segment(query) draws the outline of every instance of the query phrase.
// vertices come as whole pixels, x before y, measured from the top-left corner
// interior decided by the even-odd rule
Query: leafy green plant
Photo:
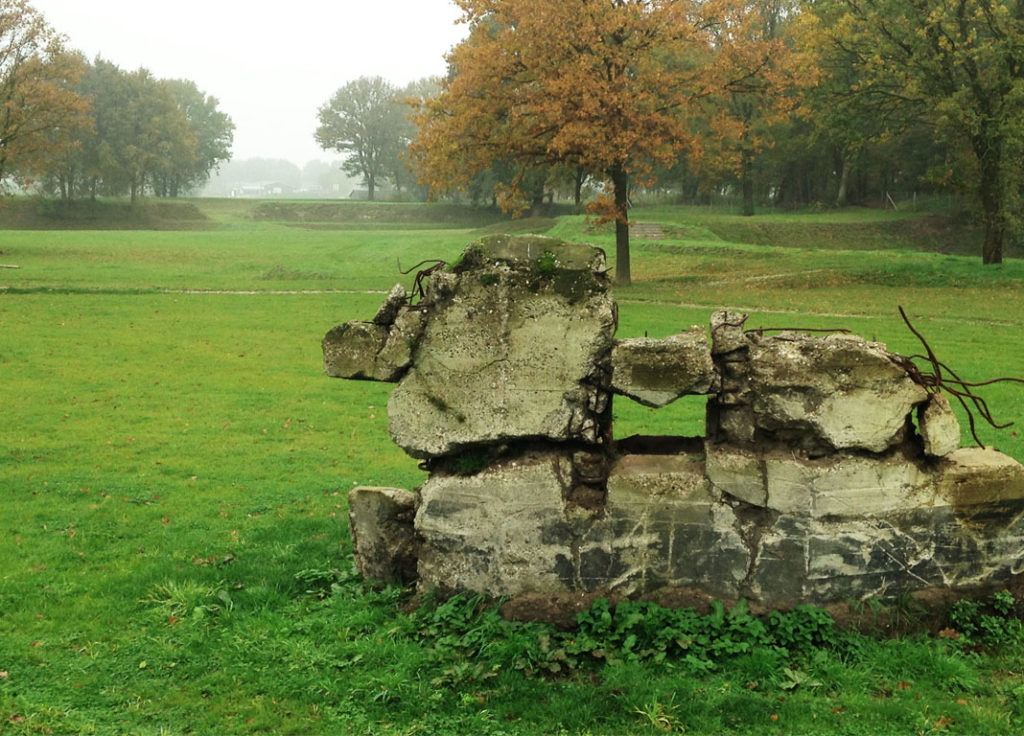
[[[545,251],[542,255],[533,261],[532,266],[534,273],[541,277],[550,278],[556,274],[561,264],[553,252]]]
[[[810,675],[798,669],[792,669],[787,667],[782,669],[780,676],[778,685],[780,689],[792,691],[799,688],[806,689],[810,689],[820,687],[822,683]]]
[[[320,599],[328,598],[337,589],[342,578],[340,571],[332,568],[307,568],[294,573],[294,578],[300,589],[304,594],[314,596]]]
[[[650,602],[623,601],[613,607],[607,600],[601,599],[577,616],[578,630],[566,637],[564,651],[574,661],[580,658],[609,662],[649,660],[659,664],[668,660],[678,661],[695,670],[713,670],[721,660],[746,654],[763,647],[798,650],[827,646],[835,642],[834,622],[826,611],[805,606],[788,613],[772,613],[767,624],[752,614],[743,599],[727,611],[721,602],[715,601],[709,614],[702,616],[691,608],[669,609]]]
[[[992,648],[999,648],[1020,645],[1024,640],[1024,623],[1013,615],[1016,602],[1011,592],[1003,590],[992,594],[986,601],[966,598],[953,603],[948,613],[948,621],[952,630],[947,637],[965,646],[981,645]]]
[[[801,605],[787,612],[774,611],[769,614],[767,624],[767,632],[776,645],[792,650],[833,645],[836,641],[835,622],[829,613],[823,609],[808,605]]]

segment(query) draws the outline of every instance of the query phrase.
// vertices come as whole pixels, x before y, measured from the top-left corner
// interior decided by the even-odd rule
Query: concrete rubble
[[[743,315],[722,311],[711,316],[710,334],[698,326],[668,337],[615,340],[617,309],[608,289],[604,253],[597,248],[536,236],[493,236],[469,245],[459,264],[431,272],[418,304],[396,286],[372,321],[336,326],[323,340],[325,367],[330,376],[398,382],[388,405],[390,433],[397,444],[432,471],[426,483],[414,492],[359,487],[349,496],[356,564],[365,576],[493,595],[636,596],[678,588],[769,607],[893,596],[927,589],[970,590],[1007,580],[1024,566],[1024,466],[992,449],[960,448],[960,428],[946,398],[919,385],[884,346],[852,335],[747,330]],[[708,397],[706,438],[612,438],[611,405],[614,394],[660,408],[687,394]]]

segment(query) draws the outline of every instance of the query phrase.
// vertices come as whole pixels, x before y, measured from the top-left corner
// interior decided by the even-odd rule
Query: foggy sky
[[[156,77],[192,79],[202,91],[215,96],[235,124],[234,158],[286,158],[300,165],[311,159],[334,159],[335,153],[322,151],[313,140],[317,110],[340,86],[357,77],[379,75],[398,85],[446,71],[443,55],[465,35],[465,25],[455,25],[459,10],[448,0],[291,0],[287,2],[235,0],[29,0],[56,30],[68,37],[69,45],[92,59],[99,55],[128,71],[146,66]]]

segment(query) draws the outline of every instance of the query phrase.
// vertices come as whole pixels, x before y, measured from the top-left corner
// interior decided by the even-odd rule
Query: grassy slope
[[[390,441],[386,429],[387,385],[326,380],[320,371],[319,338],[332,324],[373,314],[383,290],[399,279],[393,262],[455,256],[474,235],[470,230],[377,230],[328,233],[248,220],[237,202],[212,209],[218,228],[196,232],[4,232],[4,261],[23,266],[0,275],[0,368],[5,386],[0,439],[0,733],[656,733],[670,725],[697,733],[1008,733],[1024,716],[1023,656],[965,657],[937,643],[901,641],[863,644],[864,650],[787,659],[757,651],[707,674],[678,665],[605,667],[592,676],[550,683],[511,671],[474,672],[472,660],[446,659],[410,638],[400,590],[373,591],[345,574],[325,600],[305,592],[349,565],[345,492],[356,484],[415,486],[424,476]],[[983,270],[974,260],[902,251],[888,254],[728,244],[696,224],[681,224],[691,236],[635,244],[637,284],[621,291],[621,335],[662,335],[707,319],[711,309],[727,305],[751,311],[750,324],[841,325],[880,338],[899,350],[917,350],[895,313],[895,303],[907,305],[939,354],[970,376],[1023,375],[1021,263]],[[702,402],[686,400],[658,412],[619,401],[616,433],[699,431]],[[991,387],[996,415],[1024,418],[1020,390]],[[586,236],[582,220],[562,219],[555,232],[610,247],[608,235]],[[785,689],[784,666],[811,673],[820,686]],[[984,437],[1024,460],[1024,449],[1012,434],[986,431]],[[257,293],[183,293],[195,289]]]

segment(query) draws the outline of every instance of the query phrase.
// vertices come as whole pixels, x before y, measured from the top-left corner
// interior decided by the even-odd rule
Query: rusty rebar
[[[993,427],[997,429],[1004,429],[1014,424],[1014,422],[999,424],[994,418],[986,400],[971,390],[975,388],[1001,382],[1011,382],[1024,383],[1024,379],[1013,377],[1000,377],[978,382],[970,382],[963,379],[945,363],[939,360],[925,338],[912,324],[903,308],[898,306],[899,313],[910,331],[918,338],[925,350],[925,355],[898,356],[895,362],[905,369],[914,381],[931,394],[941,390],[957,399],[967,414],[971,435],[979,447],[985,446],[976,433],[975,411]],[[923,372],[913,361],[915,360],[926,361],[932,369],[931,373]]]
[[[400,260],[396,259],[398,266],[399,273],[406,275],[427,263],[434,264],[426,268],[418,271],[415,278],[409,297],[409,304],[417,295],[421,300],[425,297],[424,281],[432,274],[447,265],[446,261],[439,259],[426,259],[418,263],[406,270],[402,270]]]

